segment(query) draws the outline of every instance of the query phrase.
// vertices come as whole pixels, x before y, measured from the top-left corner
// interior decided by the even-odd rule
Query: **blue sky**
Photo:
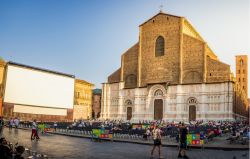
[[[107,81],[107,76],[117,69],[120,65],[120,55],[138,41],[139,33],[139,25],[159,12],[159,5],[164,4],[163,12],[186,17],[192,24],[218,56],[220,60],[231,65],[231,70],[235,73],[235,54],[250,54],[250,12],[249,0],[167,0],[80,0],[0,0],[0,56],[8,61],[13,61],[21,63],[76,75],[77,78],[83,79],[93,83],[100,88],[102,82]]]

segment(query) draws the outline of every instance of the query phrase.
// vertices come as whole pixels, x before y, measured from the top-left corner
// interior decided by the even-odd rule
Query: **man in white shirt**
[[[161,155],[161,148],[162,144],[161,139],[161,131],[157,125],[156,125],[153,130],[152,132],[154,143],[153,150],[152,148],[151,154],[151,158],[153,158],[153,154],[156,147],[158,147],[159,153],[159,158],[163,158]]]

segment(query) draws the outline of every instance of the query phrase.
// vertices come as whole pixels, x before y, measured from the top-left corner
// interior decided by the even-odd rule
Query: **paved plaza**
[[[41,135],[41,140],[37,141],[30,141],[30,131],[28,130],[14,129],[10,130],[7,128],[5,128],[2,135],[6,138],[13,143],[19,142],[19,144],[31,149],[32,151],[36,151],[40,153],[48,155],[50,159],[54,158],[77,159],[87,158],[92,159],[99,159],[97,158],[106,159],[141,159],[150,158],[150,151],[152,147],[148,145],[133,144],[129,143],[109,142],[93,142],[89,139],[51,134]],[[192,159],[249,159],[249,151],[232,151],[214,150],[210,150],[192,149],[187,152],[188,156]],[[177,158],[177,148],[173,147],[163,147],[163,154],[164,158],[171,159]],[[155,158],[157,158],[157,153],[155,153]]]

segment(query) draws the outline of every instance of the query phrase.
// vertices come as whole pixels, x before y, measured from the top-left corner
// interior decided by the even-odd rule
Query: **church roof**
[[[75,78],[75,76],[73,75],[68,74],[60,72],[47,69],[36,67],[27,65],[14,62],[10,61],[6,64],[11,65],[17,66],[29,69],[37,70],[50,73],[55,74],[61,75],[73,78]]]
[[[87,84],[93,86],[95,85],[91,83],[81,79],[76,79],[74,80],[78,83]]]
[[[165,13],[160,11],[160,12],[146,21],[140,25],[138,26],[141,26],[145,24],[151,20],[159,15],[163,15],[176,17],[179,18],[183,18],[183,17],[175,15]]]
[[[108,83],[113,83],[120,82],[121,68],[119,68],[119,69],[112,73],[108,78]]]

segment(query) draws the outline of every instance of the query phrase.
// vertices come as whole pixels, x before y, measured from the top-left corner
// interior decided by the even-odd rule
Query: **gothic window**
[[[195,98],[191,98],[188,100],[188,104],[197,104],[197,100]]]
[[[155,91],[154,96],[163,96],[163,92],[159,89]]]
[[[243,60],[241,58],[240,63],[240,65],[243,66],[244,64]]]
[[[132,105],[132,101],[128,99],[128,100],[125,101],[125,105]]]
[[[156,40],[155,51],[155,55],[156,57],[163,56],[164,55],[165,45],[164,38],[161,36],[159,36]]]

